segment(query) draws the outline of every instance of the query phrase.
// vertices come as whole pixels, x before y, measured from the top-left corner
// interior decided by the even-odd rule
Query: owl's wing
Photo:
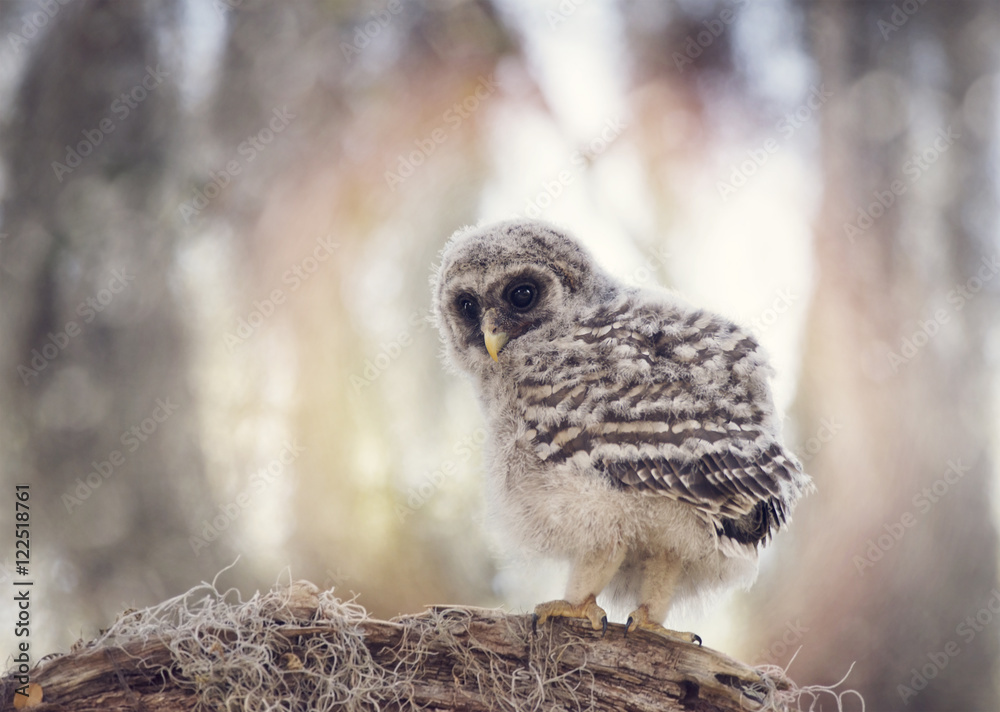
[[[786,505],[789,500],[787,489],[783,490],[782,482],[793,483],[802,475],[797,465],[786,457],[778,445],[772,444],[763,455],[751,460],[733,452],[710,452],[693,461],[685,462],[666,456],[641,457],[634,460],[598,461],[594,464],[623,486],[637,488],[659,493],[690,504],[710,515],[722,533],[743,543],[766,541],[770,534],[785,525],[787,516]]]
[[[571,460],[604,473],[619,486],[667,496],[698,508],[715,524],[719,533],[744,544],[759,544],[785,523],[789,508],[810,485],[796,460],[781,447],[768,382],[770,370],[756,341],[727,320],[703,311],[676,312],[660,308],[638,308],[627,301],[585,319],[566,347],[561,373],[570,376],[553,386],[526,382],[521,388],[529,439],[540,458],[553,464]]]

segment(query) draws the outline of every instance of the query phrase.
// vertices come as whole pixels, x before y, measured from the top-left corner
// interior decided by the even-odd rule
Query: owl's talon
[[[532,613],[532,633],[535,634],[537,633],[537,624],[540,616],[536,613]]]
[[[667,629],[663,626],[649,620],[647,607],[644,603],[630,615],[626,624],[625,631],[626,638],[630,631],[642,629],[673,641],[679,641],[696,644],[702,647],[702,640],[699,635],[688,632],[683,632]]]
[[[562,617],[589,620],[594,630],[602,630],[602,637],[607,629],[607,617],[605,611],[596,604],[596,596],[590,595],[582,603],[574,604],[564,600],[557,600],[539,604],[534,611],[533,625],[537,628],[537,624],[544,624],[550,617]]]

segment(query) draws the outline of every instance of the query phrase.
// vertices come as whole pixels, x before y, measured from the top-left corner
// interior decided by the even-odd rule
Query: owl
[[[794,456],[783,446],[769,383],[772,372],[757,341],[737,325],[713,313],[690,306],[668,292],[627,286],[608,275],[569,234],[547,223],[528,219],[459,230],[445,246],[433,283],[433,315],[442,337],[445,360],[473,380],[487,423],[487,497],[511,541],[530,553],[569,562],[565,599],[538,604],[534,620],[539,625],[554,617],[580,617],[606,632],[607,616],[596,600],[600,593],[630,613],[624,632],[641,629],[688,642],[701,642],[699,636],[662,627],[671,605],[739,585],[749,586],[756,577],[758,549],[786,524],[795,502],[813,486]]]

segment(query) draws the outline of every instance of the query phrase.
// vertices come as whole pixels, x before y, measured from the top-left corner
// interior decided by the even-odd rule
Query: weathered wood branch
[[[770,678],[714,650],[664,639],[642,631],[625,636],[623,626],[611,624],[605,637],[581,621],[558,619],[532,633],[531,617],[484,609],[436,606],[421,614],[385,621],[370,618],[359,606],[342,602],[305,581],[231,604],[211,586],[207,597],[193,601],[196,590],[161,606],[125,615],[102,638],[67,655],[43,662],[30,673],[31,682],[40,685],[45,698],[32,711],[144,710],[150,712],[221,708],[264,709],[280,700],[282,709],[420,709],[469,711],[543,709],[749,711],[781,708],[776,701],[790,686],[785,680]],[[3,679],[3,710],[12,709],[17,680]]]

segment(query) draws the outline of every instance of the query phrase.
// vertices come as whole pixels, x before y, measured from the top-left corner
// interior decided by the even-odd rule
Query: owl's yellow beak
[[[509,342],[509,335],[505,332],[499,331],[496,322],[497,314],[495,309],[489,309],[484,313],[481,326],[487,350],[494,361],[499,362],[498,355],[499,351]]]

